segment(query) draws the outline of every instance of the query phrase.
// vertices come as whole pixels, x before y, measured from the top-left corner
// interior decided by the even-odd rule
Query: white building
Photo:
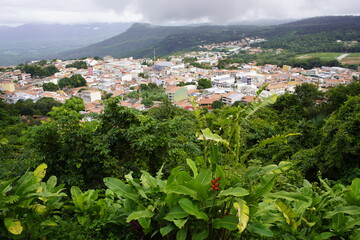
[[[81,92],[81,97],[84,101],[85,102],[93,102],[99,100],[101,100],[101,93],[100,91],[92,90],[85,90]]]

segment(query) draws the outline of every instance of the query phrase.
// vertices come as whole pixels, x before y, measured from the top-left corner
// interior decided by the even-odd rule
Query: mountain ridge
[[[245,37],[263,37],[268,38],[271,44],[272,39],[278,40],[282,38],[286,39],[292,37],[296,39],[302,36],[315,35],[320,33],[337,31],[337,35],[341,36],[352,37],[342,33],[352,31],[360,31],[360,16],[323,16],[298,20],[293,22],[276,25],[267,26],[245,25],[213,25],[191,26],[162,26],[140,23],[135,23],[125,32],[103,41],[74,51],[68,51],[59,55],[59,57],[66,58],[78,58],[88,56],[100,56],[111,55],[115,57],[131,57],[140,58],[153,56],[153,49],[155,48],[158,55],[162,56],[172,54],[175,52],[190,49],[196,46],[204,43],[208,43],[238,40]],[[360,35],[352,33],[354,40],[360,41]],[[265,47],[273,45],[265,42],[261,46]],[[288,46],[284,44],[285,49]]]

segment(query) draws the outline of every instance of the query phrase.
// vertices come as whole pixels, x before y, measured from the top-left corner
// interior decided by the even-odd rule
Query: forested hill
[[[289,49],[295,52],[329,51],[348,52],[360,52],[359,44],[354,44],[350,46],[343,43],[337,43],[336,40],[349,41],[360,41],[360,16],[332,16],[330,17],[319,17],[307,19],[279,25],[267,26],[242,25],[220,26],[209,25],[201,26],[156,26],[148,24],[135,24],[125,32],[116,36],[96,44],[76,50],[63,53],[56,57],[69,58],[78,58],[88,56],[100,56],[111,55],[115,57],[127,57],[132,56],[137,58],[153,56],[153,49],[156,48],[156,54],[160,56],[171,54],[178,51],[186,50],[204,43],[214,43],[228,41],[239,40],[245,37],[266,37],[268,41],[259,45],[266,48],[280,48]]]
[[[269,29],[262,31],[259,35],[269,40],[258,45],[267,48],[280,48],[289,49],[296,53],[317,52],[360,52],[360,43],[354,44],[345,43],[348,41],[360,41],[360,16],[330,16],[328,17],[319,17],[306,19],[298,21],[275,26],[273,26]],[[340,43],[336,42],[341,39]]]
[[[264,30],[268,27],[248,26],[244,25],[232,26],[215,26],[211,25],[195,26],[158,26],[147,24],[136,23],[125,32],[116,36],[93,45],[76,50],[66,52],[59,55],[58,57],[67,58],[80,58],[86,56],[100,56],[111,55],[115,57],[127,57],[132,56],[137,58],[153,56],[153,49],[155,48],[157,54],[161,56],[169,54],[205,43],[221,42],[225,41],[238,40],[251,34],[252,35],[260,30]]]

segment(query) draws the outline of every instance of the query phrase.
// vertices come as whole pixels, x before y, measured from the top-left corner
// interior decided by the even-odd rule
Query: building
[[[10,81],[4,81],[0,82],[0,87],[2,90],[3,91],[14,92],[15,90],[15,83],[14,83]]]
[[[236,102],[237,101],[241,101],[244,96],[244,94],[235,92],[231,92],[223,95],[222,96],[221,100],[225,105],[230,106]]]
[[[166,93],[170,101],[173,102],[177,102],[182,100],[187,99],[187,88],[183,87],[173,87],[166,91]]]
[[[81,92],[81,97],[84,101],[85,102],[87,103],[92,102],[99,100],[101,100],[101,93],[100,91],[92,90],[85,90]]]

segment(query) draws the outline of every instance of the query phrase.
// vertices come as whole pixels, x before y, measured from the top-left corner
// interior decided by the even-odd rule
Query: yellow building
[[[288,71],[292,69],[292,67],[287,65],[283,65],[282,69],[283,67],[283,69]]]
[[[14,92],[15,90],[15,84],[13,82],[7,81],[5,83],[5,81],[1,83],[0,84],[0,85],[3,91],[5,91]]]

